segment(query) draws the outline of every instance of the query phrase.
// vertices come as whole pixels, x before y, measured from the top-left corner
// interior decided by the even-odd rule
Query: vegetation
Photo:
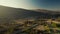
[[[16,33],[21,34],[19,33],[24,34],[22,33],[27,34],[34,34],[35,31],[35,34],[38,34],[38,32],[44,34],[56,34],[54,33],[60,34],[60,24],[58,23],[54,23],[52,19],[51,24],[49,24],[50,22],[47,23],[46,21],[50,20],[48,19],[44,21],[44,18],[42,22],[41,19],[39,20],[31,20],[33,21],[26,20],[22,23],[24,24],[20,24],[12,21],[12,24],[8,25],[9,24],[4,24],[0,25],[0,34],[18,34]],[[43,30],[40,29],[39,31],[38,28],[41,28],[42,25],[44,28]],[[37,26],[41,25],[40,26],[40,27]],[[9,26],[6,26],[7,25]],[[45,30],[44,31],[44,29],[45,29]],[[32,32],[31,33],[31,31],[32,31]]]

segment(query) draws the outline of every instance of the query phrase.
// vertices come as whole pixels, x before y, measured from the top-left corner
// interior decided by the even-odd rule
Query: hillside
[[[34,31],[34,33],[36,33],[37,34],[39,32],[40,34],[41,32],[45,34],[45,31],[46,33],[49,33],[49,32],[52,33],[53,30],[53,33],[55,32],[55,30],[57,30],[57,29],[53,29],[53,28],[58,28],[58,29],[60,28],[59,24],[60,25],[59,23],[60,23],[59,20],[60,20],[60,12],[57,12],[57,11],[50,11],[50,10],[41,10],[40,8],[39,10],[26,10],[26,9],[21,9],[21,8],[12,8],[12,7],[0,6],[0,34],[27,34],[27,33],[30,33],[31,31]],[[35,32],[37,30],[38,32]],[[60,30],[58,30],[60,32]],[[55,19],[55,20],[52,20]],[[42,29],[39,28],[42,28]],[[41,31],[38,31],[41,30]],[[51,27],[53,27],[51,28]],[[48,28],[48,30],[47,29]],[[35,30],[35,29],[37,29]],[[52,30],[50,31],[50,30]],[[59,17],[59,18],[58,17]],[[21,20],[20,19],[21,19]],[[58,27],[59,26],[59,27]],[[34,29],[33,28],[34,28]],[[42,31],[43,30],[43,31]],[[33,33],[33,32],[32,33]]]
[[[55,16],[58,15],[59,12],[59,17],[60,15],[59,11],[58,13],[56,11],[56,13],[52,11],[44,10],[46,11],[42,10],[38,12],[38,11],[31,10],[27,10],[19,8],[14,8],[10,7],[0,6],[0,19],[1,17],[4,18],[15,18],[13,19],[17,18],[15,19],[20,18],[31,18],[29,17],[37,18],[41,16],[43,17],[47,17],[50,18],[51,16]],[[48,11],[48,12],[47,13],[47,11]],[[49,16],[50,17],[48,17],[48,16]]]

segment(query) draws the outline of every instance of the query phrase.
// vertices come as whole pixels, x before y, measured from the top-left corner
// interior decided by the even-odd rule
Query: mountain
[[[44,15],[48,15],[49,14],[45,14],[41,12],[36,12],[32,10],[27,10],[19,8],[14,8],[10,7],[0,6],[0,18],[27,18],[32,17],[36,17]]]
[[[36,9],[35,11],[46,13],[53,14],[60,14],[60,11],[49,10],[41,9]]]
[[[35,9],[37,10],[33,10],[37,12],[47,13],[51,15],[53,19],[55,16],[55,18],[60,17],[60,11],[49,10],[41,9]]]
[[[43,10],[40,11],[39,9],[39,12],[35,10],[26,10],[26,9],[21,9],[21,8],[12,8],[12,7],[0,6],[0,22],[4,22],[9,20],[13,20],[13,19],[24,19],[24,18],[31,18],[32,17],[33,18],[39,19],[39,18],[51,18],[52,17],[52,18],[57,18],[58,16],[60,16],[60,13],[59,14],[58,13],[55,13],[53,12],[53,13],[50,13],[50,11],[46,12],[46,10],[43,11]],[[54,14],[53,13],[54,13]]]

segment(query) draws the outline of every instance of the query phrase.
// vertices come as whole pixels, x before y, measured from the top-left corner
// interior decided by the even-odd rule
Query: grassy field
[[[60,34],[60,23],[59,19],[51,20],[53,19],[45,19],[47,20],[43,19],[39,19],[41,20],[30,20],[32,21],[26,20],[22,23],[24,24],[18,23],[14,23],[7,25],[9,24],[0,24],[0,34],[34,34],[38,34],[38,32],[44,34]],[[41,30],[41,28],[42,28],[42,29]],[[31,33],[31,31],[32,31],[32,32]],[[37,31],[37,32],[36,33],[36,31]],[[33,32],[34,32],[35,33],[33,33]]]

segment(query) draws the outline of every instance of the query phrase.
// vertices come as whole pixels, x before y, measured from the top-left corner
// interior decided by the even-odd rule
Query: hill
[[[15,8],[3,6],[0,6],[0,19],[1,21],[0,22],[4,22],[9,20],[22,19],[28,18],[28,19],[32,17],[33,18],[37,19],[42,18],[55,18],[60,17],[60,13],[59,12],[55,12],[47,10],[37,10],[39,11],[33,10],[28,10],[19,8]]]

